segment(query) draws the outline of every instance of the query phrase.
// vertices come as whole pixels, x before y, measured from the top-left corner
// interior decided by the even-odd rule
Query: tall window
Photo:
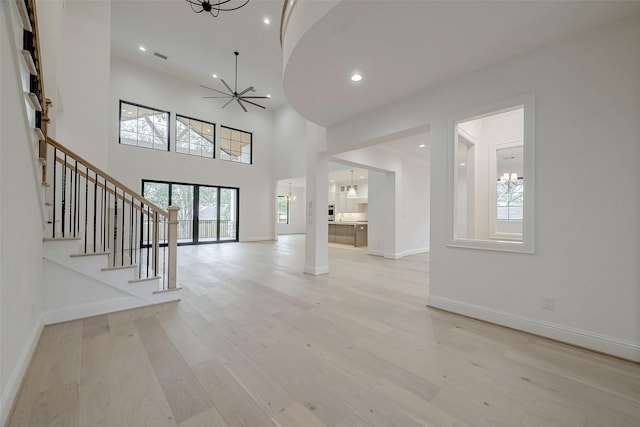
[[[206,243],[214,243],[228,241],[238,241],[239,226],[238,222],[239,214],[238,197],[239,189],[235,188],[168,182],[149,181],[143,180],[143,196],[164,209],[171,205],[179,206],[177,239],[179,245]]]
[[[208,122],[190,118],[185,116],[176,115],[176,152],[210,158],[214,158],[214,146],[215,124]]]
[[[169,150],[169,112],[123,101],[120,101],[119,138],[119,142],[122,144],[167,151]]]
[[[252,135],[251,133],[223,126],[220,127],[220,158],[223,160],[248,164],[252,164]]]
[[[277,203],[277,224],[289,224],[289,200],[287,196],[278,196]]]
[[[522,221],[523,217],[524,183],[523,177],[519,177],[513,172],[510,177],[507,171],[497,182],[497,221]]]

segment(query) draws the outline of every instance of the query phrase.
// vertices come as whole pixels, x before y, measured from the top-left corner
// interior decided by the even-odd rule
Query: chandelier
[[[193,11],[196,13],[208,12],[211,16],[216,17],[218,16],[220,11],[231,11],[239,9],[247,4],[250,0],[204,0],[200,1],[194,0],[184,0],[189,3]]]

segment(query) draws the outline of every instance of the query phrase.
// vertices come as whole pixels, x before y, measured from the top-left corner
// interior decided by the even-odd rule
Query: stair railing
[[[159,279],[159,291],[176,289],[177,239],[178,214],[179,208],[171,206],[166,210],[159,207],[88,161],[53,139],[47,138],[48,182],[47,203],[50,209],[50,218],[47,237],[55,239],[79,239],[81,244],[80,254],[108,254],[109,266],[105,269],[116,269],[129,268],[135,271],[132,282]]]

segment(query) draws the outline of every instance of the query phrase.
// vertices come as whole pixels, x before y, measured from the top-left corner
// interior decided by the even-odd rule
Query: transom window
[[[227,127],[221,125],[220,132],[220,158],[223,160],[248,164],[252,164],[252,134],[248,132]]]
[[[119,140],[121,144],[166,151],[169,151],[169,112],[123,101],[120,101]]]
[[[208,122],[187,117],[186,116],[176,115],[176,152],[210,158],[215,158],[214,150],[215,146],[214,140],[215,130],[215,124]]]

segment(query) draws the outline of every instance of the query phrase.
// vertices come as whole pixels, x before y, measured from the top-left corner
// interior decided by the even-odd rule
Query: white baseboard
[[[379,256],[384,257],[385,254],[383,250],[368,249],[367,254],[370,255],[375,256]]]
[[[328,265],[326,266],[315,267],[311,266],[305,265],[304,269],[304,273],[312,275],[318,275],[325,274],[329,273],[329,269]]]
[[[430,252],[429,251],[429,247],[425,247],[421,248],[418,248],[405,251],[401,252],[401,257],[403,257],[417,254]]]
[[[513,314],[444,297],[430,295],[427,302],[428,306],[459,314],[545,337],[630,360],[640,362],[640,343],[633,342],[562,325],[528,318]]]
[[[376,255],[380,254],[382,256],[389,259],[398,259],[402,258],[406,256],[414,255],[416,254],[429,252],[429,247],[419,248],[394,253],[388,252],[379,252],[373,253],[369,252],[369,254]]]
[[[34,326],[21,353],[14,369],[0,398],[0,425],[5,425],[10,411],[18,392],[23,378],[27,370],[37,344],[41,335],[44,325],[41,317]]]
[[[108,300],[68,306],[45,312],[43,315],[43,322],[45,325],[94,316],[119,311],[151,305],[149,302],[132,296],[126,296]]]

